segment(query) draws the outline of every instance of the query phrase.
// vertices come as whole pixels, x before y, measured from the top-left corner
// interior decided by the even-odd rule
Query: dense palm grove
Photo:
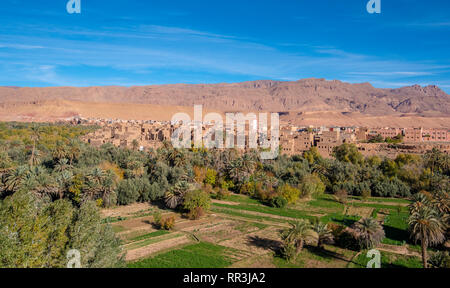
[[[257,150],[244,154],[236,150],[173,149],[169,143],[156,151],[144,152],[107,145],[97,148],[81,142],[78,138],[96,128],[64,125],[1,123],[0,131],[0,267],[65,267],[67,250],[80,249],[83,255],[82,267],[117,267],[123,264],[120,243],[108,225],[103,223],[98,208],[142,202],[159,202],[194,219],[203,215],[209,206],[210,198],[221,199],[232,193],[246,194],[268,205],[281,208],[302,198],[322,193],[334,194],[337,200],[345,202],[348,195],[367,197],[393,197],[413,199],[410,220],[411,234],[423,247],[424,266],[428,263],[427,247],[440,245],[449,237],[449,196],[450,156],[435,150],[422,155],[400,155],[395,159],[384,159],[376,156],[365,158],[358,152],[356,146],[345,144],[335,149],[334,159],[323,159],[314,148],[302,155],[292,157],[280,156],[277,160],[261,161]],[[301,251],[305,241],[313,235],[317,240],[318,246],[335,241],[331,227],[325,223],[311,223],[303,220],[295,223],[281,235],[285,243],[282,251],[287,258],[292,258]],[[347,237],[357,238],[360,248],[370,248],[380,242],[384,233],[375,219],[367,218],[356,223],[346,231]],[[432,260],[448,261],[443,255],[436,255]]]

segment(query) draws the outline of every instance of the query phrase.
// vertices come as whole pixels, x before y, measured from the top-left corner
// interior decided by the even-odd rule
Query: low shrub
[[[279,187],[278,190],[278,194],[281,195],[281,199],[282,198],[288,201],[287,202],[292,204],[293,203],[297,202],[300,196],[300,190],[293,187],[288,184],[286,184],[284,185]],[[279,199],[280,199],[280,196],[276,196],[278,197],[274,197],[272,200],[276,198]]]
[[[193,190],[195,191],[190,191],[186,193],[183,205],[183,208],[188,211],[188,217],[193,220],[196,220],[204,214],[204,211],[209,209],[211,201],[210,196],[208,193],[202,190]]]
[[[336,200],[340,203],[345,204],[347,203],[348,197],[347,191],[345,189],[341,189],[337,191],[336,191],[334,195]]]
[[[161,225],[162,215],[160,212],[156,212],[153,214],[154,224],[158,227],[162,226]]]
[[[205,215],[204,209],[201,207],[195,207],[194,209],[190,210],[188,214],[187,215],[190,220],[197,220],[203,216]]]
[[[277,208],[285,208],[287,206],[288,202],[283,196],[277,196],[273,198],[269,201],[270,206]]]
[[[216,199],[218,200],[222,200],[226,199],[230,194],[231,196],[231,192],[227,189],[219,188],[216,191]]]
[[[343,229],[336,239],[335,237],[335,242],[339,247],[355,251],[359,251],[362,249],[361,248],[358,236],[355,230],[352,229],[347,227],[347,228]]]
[[[175,222],[175,218],[176,217],[173,216],[165,218],[160,221],[160,229],[167,230],[172,230],[174,228]]]

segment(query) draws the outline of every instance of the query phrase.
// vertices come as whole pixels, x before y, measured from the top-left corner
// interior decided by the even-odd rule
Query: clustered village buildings
[[[367,156],[374,155],[383,155],[395,157],[398,153],[406,153],[421,154],[435,147],[446,153],[450,153],[450,131],[445,129],[401,128],[377,128],[355,127],[299,127],[284,124],[280,128],[280,150],[283,155],[299,155],[315,146],[323,157],[331,157],[334,147],[347,143],[355,143],[362,154]],[[83,140],[95,146],[100,146],[107,143],[117,146],[143,150],[156,149],[163,147],[165,141],[170,142],[172,133],[177,129],[169,122],[152,121],[115,120],[93,119],[76,120],[78,124],[97,125],[101,128],[86,136]],[[387,143],[368,143],[367,141],[379,135],[384,139],[393,138],[399,135],[403,135],[403,142],[394,146]],[[203,134],[208,130],[208,125],[204,125]],[[248,137],[248,124],[245,132]],[[246,136],[246,145],[248,140]]]

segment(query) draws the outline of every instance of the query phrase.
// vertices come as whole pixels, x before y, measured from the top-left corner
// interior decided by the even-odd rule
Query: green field
[[[229,257],[230,253],[234,252],[232,249],[221,246],[203,242],[187,246],[180,249],[174,250],[149,258],[136,262],[127,264],[129,268],[224,268],[232,264],[233,260]]]
[[[386,237],[382,242],[386,244],[397,245],[404,245],[409,239],[409,234],[407,230],[408,228],[407,220],[409,214],[406,212],[402,212],[398,213],[397,211],[391,211],[389,215],[386,216],[384,224],[384,228]]]
[[[385,252],[381,252],[381,268],[422,268],[422,263],[420,258],[411,256],[407,256],[390,253]],[[349,268],[366,268],[367,264],[369,260],[366,255],[366,252],[364,251],[357,257],[353,261],[349,266]]]
[[[313,220],[317,218],[324,223],[332,222],[346,226],[350,226],[355,222],[360,220],[362,216],[343,214],[353,208],[353,214],[360,208],[366,208],[364,211],[374,218],[384,219],[384,228],[386,236],[382,243],[400,246],[410,244],[407,221],[408,214],[406,205],[408,200],[385,198],[375,198],[363,199],[356,197],[350,197],[347,204],[340,203],[331,195],[320,195],[308,200],[289,205],[285,208],[274,208],[248,196],[232,194],[223,199],[234,203],[220,202],[214,202],[211,207],[211,212],[227,219],[239,222],[234,229],[244,234],[248,231],[258,231],[286,225],[290,221],[284,218]],[[233,249],[201,240],[201,242],[157,254],[133,263],[129,263],[127,267],[136,268],[218,268],[228,267],[243,259],[252,258],[252,252]],[[331,245],[327,245],[325,250],[319,250],[314,246],[306,246],[295,261],[290,261],[280,258],[275,250],[269,252],[271,261],[261,265],[283,268],[321,267],[352,268],[362,268],[366,266],[367,260],[363,251],[358,257],[354,258],[357,252]],[[134,249],[183,235],[183,233],[162,231],[157,231],[127,239],[133,243],[128,245],[125,249]],[[421,267],[420,258],[382,252],[382,267]],[[216,237],[224,237],[222,241],[229,239],[226,233],[217,232]],[[245,257],[239,257],[240,253],[250,253]],[[251,229],[256,226],[257,230]]]
[[[134,242],[124,247],[126,248],[124,249],[131,250],[143,247],[156,243],[184,236],[184,234],[176,233],[165,233],[158,237],[154,236],[149,238],[143,238],[146,240],[135,242]]]
[[[143,240],[160,236],[165,235],[170,233],[169,231],[163,230],[160,230],[146,234],[135,237],[130,239],[130,241],[134,242],[135,241],[139,241]]]

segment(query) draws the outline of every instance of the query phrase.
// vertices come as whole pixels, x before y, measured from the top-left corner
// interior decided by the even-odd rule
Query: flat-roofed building
[[[404,129],[404,142],[408,143],[409,142],[422,142],[423,140],[423,128],[408,128]]]

